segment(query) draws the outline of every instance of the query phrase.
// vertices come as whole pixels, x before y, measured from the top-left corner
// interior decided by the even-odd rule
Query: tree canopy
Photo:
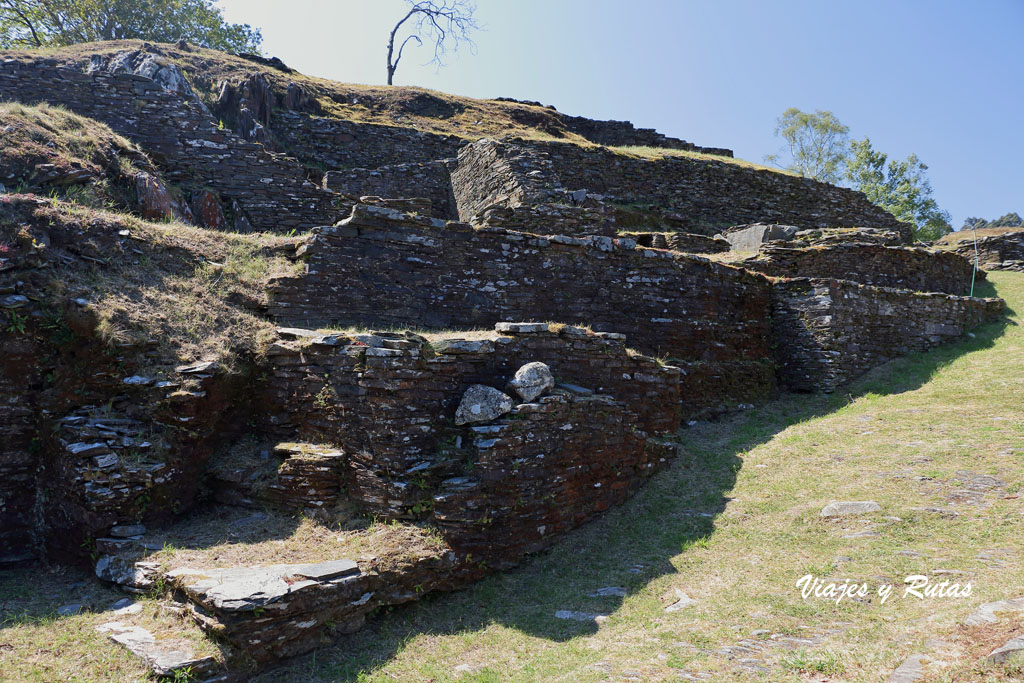
[[[60,46],[86,42],[127,39],[139,39],[157,42],[174,42],[182,38],[199,46],[235,52],[257,52],[262,39],[260,31],[246,24],[232,24],[227,22],[213,0],[0,0],[0,48],[30,48]]]
[[[844,164],[848,149],[848,127],[842,124],[831,111],[818,110],[814,113],[804,112],[792,106],[777,120],[775,135],[784,140],[790,161],[784,168],[803,176],[826,182],[837,182],[842,178]],[[780,155],[768,155],[768,161],[779,165]]]
[[[966,219],[961,229],[983,228],[994,227],[1024,227],[1024,218],[1015,212],[1011,212],[990,221],[980,218],[972,217]]]
[[[928,167],[912,154],[902,161],[888,159],[886,154],[873,149],[870,138],[851,142],[849,157],[846,161],[846,178],[854,188],[864,193],[870,201],[890,212],[900,220],[915,225],[915,237],[924,240],[934,240],[952,231],[949,212],[941,210],[932,196],[932,188],[925,174]]]

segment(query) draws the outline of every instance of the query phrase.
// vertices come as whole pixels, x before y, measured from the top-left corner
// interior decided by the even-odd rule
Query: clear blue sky
[[[700,144],[733,148],[737,156],[758,162],[779,147],[772,133],[776,117],[788,107],[832,110],[856,137],[870,136],[876,148],[900,159],[914,152],[927,164],[937,200],[959,227],[968,215],[991,219],[1010,211],[1024,212],[1024,0],[478,0],[477,19],[486,29],[476,34],[477,53],[464,50],[451,56],[445,69],[420,66],[431,57],[426,47],[408,52],[396,75],[396,82],[481,98],[505,96],[554,104],[560,111],[597,118],[622,119]],[[228,19],[261,28],[265,52],[308,74],[354,83],[384,83],[386,36],[407,5],[401,0],[220,0]]]

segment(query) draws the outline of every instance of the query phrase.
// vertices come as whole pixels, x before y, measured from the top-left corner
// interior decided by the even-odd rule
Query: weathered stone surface
[[[825,518],[858,515],[881,511],[881,507],[876,501],[846,501],[842,502],[834,502],[827,505],[820,511],[820,516]]]
[[[141,172],[134,176],[134,185],[139,211],[144,218],[157,221],[176,220],[191,222],[191,212],[177,200],[159,179],[149,173]]]
[[[735,226],[723,233],[732,250],[740,252],[757,252],[765,242],[774,241],[788,241],[798,232],[798,228],[792,226],[769,224],[755,224],[751,225]]]
[[[526,402],[530,402],[554,386],[555,382],[550,369],[546,364],[539,362],[532,362],[524,365],[517,370],[513,378],[509,383],[509,387],[513,390]]]
[[[562,243],[535,235],[502,230],[472,231],[450,222],[440,230],[431,220],[357,206],[352,215],[338,225],[319,229],[302,254],[308,269],[303,275],[276,279],[271,285],[269,312],[280,324],[307,327],[376,325],[382,328],[492,327],[496,322],[511,320],[550,320],[589,326],[598,332],[630,330],[630,341],[638,350],[685,361],[721,362],[770,358],[770,285],[766,278],[696,257],[626,245],[624,240],[601,237],[580,238],[578,243]]]
[[[757,257],[739,262],[743,267],[777,277],[800,277],[841,279],[869,285],[925,292],[939,292],[966,297],[970,292],[973,270],[972,262],[953,252],[931,250],[926,248],[869,244],[836,244],[831,246],[802,248],[769,245],[763,246]],[[977,281],[984,279],[984,273],[978,272]]]
[[[96,628],[97,632],[108,634],[113,641],[123,646],[135,655],[144,660],[157,676],[172,677],[180,672],[192,676],[200,676],[211,673],[216,669],[217,663],[214,657],[197,657],[185,638],[180,638],[169,641],[157,640],[153,633],[144,628],[116,621],[103,624]]]
[[[781,383],[798,391],[831,391],[877,365],[913,351],[922,351],[956,339],[977,325],[997,319],[1006,307],[1001,299],[976,299],[939,294],[929,294],[860,285],[849,281],[801,278],[774,282],[772,315]]]
[[[907,657],[900,665],[888,678],[888,683],[914,683],[920,680],[923,674],[923,665],[924,659],[922,655],[914,654]]]
[[[1010,270],[1024,272],[1024,230],[1012,231],[997,235],[987,235],[977,238],[977,253],[972,232],[966,230],[959,240],[946,247],[973,263],[976,257],[981,268],[988,270]]]
[[[111,528],[109,532],[109,535],[115,538],[127,538],[142,535],[146,533],[146,527],[143,525],[119,525]]]
[[[974,626],[991,623],[995,623],[1000,619],[999,614],[1005,614],[1024,613],[1024,597],[1018,598],[986,603],[977,608],[965,619],[965,623],[969,626]]]
[[[682,590],[676,589],[675,593],[677,600],[665,608],[665,611],[670,613],[679,611],[688,607],[695,605],[697,601],[690,597]]]
[[[215,193],[203,190],[194,195],[192,201],[192,212],[198,224],[204,227],[215,230],[225,230],[229,226],[220,200]]]
[[[483,385],[472,385],[467,390],[456,412],[455,421],[457,425],[463,425],[469,423],[491,421],[509,412],[514,408],[515,404],[511,397],[496,389]]]
[[[987,661],[993,664],[1002,664],[1012,657],[1020,655],[1024,655],[1024,636],[1013,638],[987,656]]]

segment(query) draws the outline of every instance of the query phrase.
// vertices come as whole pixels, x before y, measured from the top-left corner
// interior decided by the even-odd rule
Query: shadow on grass
[[[991,348],[1012,321],[1005,319],[979,328],[958,343],[895,360],[868,373],[836,394],[785,394],[759,409],[715,423],[716,447],[689,440],[684,429],[679,458],[668,470],[658,475],[630,500],[588,525],[567,535],[550,550],[526,559],[520,568],[490,577],[455,594],[429,596],[418,603],[390,609],[372,619],[366,628],[310,655],[301,656],[261,676],[260,681],[357,681],[385,664],[415,637],[468,634],[498,623],[532,636],[560,642],[595,633],[599,625],[594,621],[575,621],[555,618],[559,610],[608,615],[620,607],[622,598],[592,596],[599,588],[620,587],[631,595],[658,577],[677,572],[671,560],[682,553],[699,553],[703,542],[715,529],[715,517],[724,511],[742,463],[741,454],[768,441],[787,427],[834,412],[864,394],[889,395],[915,390],[929,381],[939,370],[965,354]],[[445,670],[433,672],[441,679],[452,676],[446,662]],[[485,669],[473,680],[489,680]]]

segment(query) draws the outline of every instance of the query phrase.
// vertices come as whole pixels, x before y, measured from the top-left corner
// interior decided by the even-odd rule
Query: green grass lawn
[[[925,656],[926,680],[1021,680],[1024,670],[1018,665],[985,666],[980,660],[1022,627],[1010,621],[981,629],[960,624],[977,604],[1024,595],[1021,532],[1024,510],[1024,333],[1014,312],[1009,323],[990,325],[959,344],[895,361],[836,395],[789,395],[744,415],[684,430],[681,458],[628,502],[513,570],[454,594],[436,596],[380,614],[364,630],[265,674],[261,681],[512,681],[686,680],[845,681],[883,681],[912,652]],[[143,668],[92,630],[106,605],[120,596],[61,571],[0,575],[0,680],[138,680]],[[873,592],[860,601],[803,600],[795,583],[804,575],[898,585],[884,605]],[[973,585],[969,598],[902,598],[902,578],[912,573]],[[1011,308],[1024,312],[1024,274],[993,273],[984,293],[1005,296]],[[818,516],[823,506],[835,500],[875,500],[882,511],[834,522]],[[90,612],[67,618],[52,617],[57,607],[83,595]],[[603,615],[589,622],[555,618],[559,609]],[[604,587],[623,587],[627,597],[590,597]],[[683,591],[696,603],[673,612],[664,609],[677,600]]]

